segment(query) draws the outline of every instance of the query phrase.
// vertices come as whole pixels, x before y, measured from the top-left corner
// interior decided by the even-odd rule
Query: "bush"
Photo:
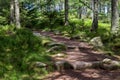
[[[13,34],[13,32],[9,33],[10,34],[3,32],[5,33],[1,32],[5,30],[2,30],[0,33],[1,34],[0,39],[1,39],[0,42],[1,42],[0,47],[4,47],[6,50],[7,48],[11,50],[21,49],[25,49],[38,50],[39,48],[40,45],[41,47],[41,42],[40,38],[37,37],[33,35],[33,34],[30,30],[26,29],[18,29],[20,30],[16,30]],[[7,30],[6,31],[7,33]]]
[[[8,23],[6,17],[0,16],[0,25],[6,25]]]
[[[21,18],[21,22],[22,26],[29,28],[42,29],[49,28],[50,29],[55,28],[56,25],[63,25],[64,23],[63,18],[64,16],[62,15],[64,14],[56,11],[47,11],[39,12],[38,13],[37,8],[33,8],[32,10],[22,9]]]
[[[41,42],[40,38],[37,37],[33,35],[33,34],[30,30],[26,29],[20,29],[16,31],[15,41],[15,45],[18,45],[19,47],[20,48],[25,49],[38,50],[39,48],[40,45],[41,47]]]
[[[6,35],[10,35],[13,31],[14,33],[14,27],[15,29],[14,25],[0,25],[0,35],[4,35],[2,34]]]
[[[29,64],[36,61],[45,62],[49,62],[50,60],[49,56],[48,55],[45,51],[46,51],[45,47],[44,49],[41,43],[41,38],[39,38],[33,35],[33,33],[28,29],[19,29],[15,31],[14,31],[12,35],[7,33],[2,33],[2,30],[0,33],[0,50],[1,54],[0,55],[0,69],[1,67],[0,74],[0,79],[1,77],[5,79],[9,77],[10,80],[20,78],[21,80],[20,75],[15,74],[18,73],[27,73],[29,76],[29,72],[30,74],[34,71],[29,69],[29,68],[31,64]],[[44,72],[46,70],[43,70],[43,74]],[[9,35],[4,35],[4,34],[8,34]],[[13,75],[11,74],[12,72],[13,74]]]

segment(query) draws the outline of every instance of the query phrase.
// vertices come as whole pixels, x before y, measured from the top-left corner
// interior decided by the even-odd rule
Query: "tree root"
[[[106,70],[111,70],[120,69],[120,62],[118,61],[112,60],[107,58],[105,59],[104,59],[101,61],[88,62],[80,61],[73,61],[75,62],[67,61],[62,61],[64,60],[60,61],[56,61],[55,64],[58,70],[61,71],[64,69],[68,69],[66,68],[65,67],[66,63],[67,65],[67,67],[72,66],[74,70],[81,70],[89,68],[96,68],[97,69],[98,68]]]

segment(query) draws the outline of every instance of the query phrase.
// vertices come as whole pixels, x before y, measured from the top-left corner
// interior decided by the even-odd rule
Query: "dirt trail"
[[[80,61],[84,61],[88,62],[93,61],[97,61],[102,60],[106,58],[116,59],[116,58],[104,55],[102,52],[100,52],[93,50],[92,45],[91,47],[88,43],[84,42],[80,42],[75,40],[70,40],[69,38],[61,36],[62,35],[56,35],[52,32],[40,32],[41,35],[47,36],[51,37],[54,41],[63,43],[67,46],[72,46],[76,48],[72,49],[68,49],[63,53],[66,53],[67,57],[66,60]],[[64,73],[57,72],[57,71],[53,73],[50,74],[52,75],[48,77],[43,80],[120,80],[120,70],[109,71],[105,70],[97,69],[86,69],[84,70],[65,70]]]

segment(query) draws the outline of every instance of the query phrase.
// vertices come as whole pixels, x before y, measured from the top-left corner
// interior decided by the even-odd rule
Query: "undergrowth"
[[[79,37],[80,41],[87,41],[89,42],[92,38],[100,36],[104,44],[105,48],[106,51],[107,49],[107,51],[112,53],[112,55],[115,54],[119,54],[120,50],[119,52],[120,47],[119,40],[120,40],[119,36],[115,38],[112,38],[110,32],[110,23],[104,23],[101,21],[99,21],[97,32],[92,32],[90,31],[92,24],[92,20],[90,19],[79,19],[73,18],[69,20],[69,25],[65,26],[61,26],[55,27],[57,28],[54,30],[58,31],[57,30],[62,34],[65,36],[70,37],[77,37],[75,36]]]
[[[8,26],[1,26],[0,29],[1,27],[0,34],[0,79],[5,80],[18,80],[20,79],[25,80],[21,78],[23,78],[23,76],[27,75],[28,80],[32,79],[36,74],[39,74],[38,77],[39,76],[47,73],[47,71],[45,69],[41,68],[37,70],[37,73],[36,72],[35,70],[30,68],[30,67],[32,63],[32,62],[39,61],[45,63],[49,63],[51,59],[50,60],[49,53],[46,52],[46,48],[43,47],[41,42],[41,38],[39,38],[33,35],[32,31],[28,29],[21,29],[15,30],[9,27],[12,27],[10,26],[6,25]],[[42,73],[40,74],[38,73]],[[33,77],[31,77],[32,75]]]

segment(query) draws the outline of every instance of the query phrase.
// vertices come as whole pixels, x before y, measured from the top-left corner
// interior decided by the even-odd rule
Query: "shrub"
[[[1,33],[0,38],[0,53],[1,51],[0,58],[0,68],[3,70],[0,70],[0,77],[2,77],[6,79],[6,78],[10,77],[11,80],[14,79],[18,78],[19,80],[20,76],[20,75],[15,74],[18,73],[32,73],[32,70],[29,70],[29,68],[31,64],[28,64],[35,61],[48,62],[50,61],[50,59],[48,55],[45,51],[46,51],[45,47],[44,49],[41,43],[41,38],[39,38],[33,35],[33,33],[28,29],[19,29],[13,32],[15,33],[11,35],[3,35],[8,33],[4,33],[4,34],[0,32]],[[44,72],[46,70],[43,70],[43,74]],[[13,75],[10,74],[13,73]]]
[[[0,25],[6,25],[8,23],[6,17],[0,16]]]
[[[41,46],[41,42],[40,38],[37,37],[33,35],[33,34],[30,30],[26,29],[20,29],[16,31],[15,41],[15,45],[21,46],[19,48],[25,49],[29,49],[34,50],[35,48],[35,50],[39,49],[40,44]]]

